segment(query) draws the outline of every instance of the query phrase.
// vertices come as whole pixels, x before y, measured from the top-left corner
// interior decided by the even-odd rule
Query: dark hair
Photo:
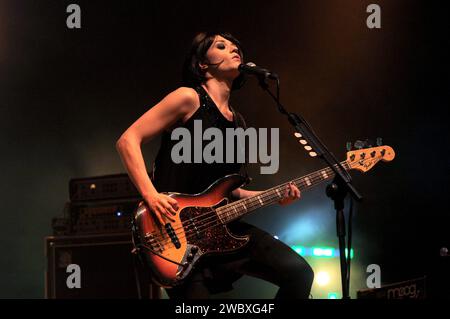
[[[190,48],[184,62],[182,72],[182,81],[184,86],[193,87],[199,86],[206,81],[204,71],[200,68],[199,63],[205,63],[206,54],[213,42],[216,36],[221,36],[230,41],[237,46],[242,62],[243,60],[243,52],[239,41],[229,33],[225,32],[201,32],[196,35],[193,40]],[[241,88],[245,82],[245,77],[242,72],[233,82],[232,87],[232,91]]]

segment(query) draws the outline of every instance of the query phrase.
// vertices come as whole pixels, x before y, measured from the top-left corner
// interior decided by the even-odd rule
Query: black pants
[[[275,298],[290,299],[304,299],[309,297],[314,275],[313,270],[305,260],[288,246],[271,235],[256,227],[241,221],[237,221],[229,225],[230,231],[237,235],[250,235],[250,242],[237,253],[216,257],[210,257],[204,260],[192,273],[182,285],[165,290],[171,299],[181,298],[188,299],[204,299],[209,298],[211,294],[222,292],[232,289],[232,283],[243,275],[250,275],[270,282],[280,287]],[[256,292],[254,298],[259,298]]]

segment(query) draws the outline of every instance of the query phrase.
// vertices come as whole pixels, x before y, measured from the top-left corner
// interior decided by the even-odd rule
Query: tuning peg
[[[347,151],[351,151],[352,149],[352,143],[351,142],[347,142],[346,145],[346,147]]]
[[[358,140],[354,143],[354,147],[357,149],[362,149],[364,146],[364,142],[359,140]]]
[[[382,138],[381,137],[377,137],[376,142],[377,146],[381,146],[382,144]]]

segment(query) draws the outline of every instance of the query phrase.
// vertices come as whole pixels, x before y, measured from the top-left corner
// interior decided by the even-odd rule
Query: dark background
[[[281,76],[282,100],[288,110],[302,114],[338,158],[345,159],[345,142],[382,136],[384,143],[393,147],[397,156],[393,162],[379,164],[367,174],[353,173],[354,184],[366,199],[357,207],[354,224],[355,271],[364,273],[367,265],[375,263],[381,266],[383,283],[396,282],[428,274],[435,275],[439,264],[439,248],[450,245],[447,217],[449,171],[447,113],[449,92],[448,23],[444,2],[392,1],[179,1],[1,1],[0,6],[0,63],[1,219],[0,298],[42,298],[44,294],[44,237],[51,234],[50,218],[60,215],[68,196],[68,181],[72,178],[125,172],[114,147],[117,137],[137,118],[180,84],[181,65],[190,41],[196,32],[218,28],[230,31],[242,42],[247,60],[273,69]],[[291,128],[254,80],[250,79],[244,88],[234,94],[232,104],[246,117],[249,127],[280,127],[280,171],[274,175],[260,175],[258,163],[251,166],[252,183],[248,189],[265,189],[324,166],[318,159],[309,159],[293,137]],[[337,247],[332,203],[325,197],[324,186],[303,194],[302,200],[285,208],[273,207],[254,214],[247,219],[277,236],[288,244],[325,245]],[[380,4],[382,12],[382,29],[368,29],[366,7],[371,3]],[[82,29],[66,28],[66,6],[71,3],[80,4]],[[149,169],[160,142],[156,140],[143,147]],[[353,285],[352,292],[366,283],[360,280]],[[237,291],[232,296],[238,297],[246,293]],[[260,297],[254,290],[248,296]]]

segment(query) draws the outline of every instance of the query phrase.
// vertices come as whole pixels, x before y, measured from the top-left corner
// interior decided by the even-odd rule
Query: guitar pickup
[[[172,242],[175,246],[177,249],[181,247],[181,244],[171,224],[169,223],[168,223],[164,225],[166,231]]]

